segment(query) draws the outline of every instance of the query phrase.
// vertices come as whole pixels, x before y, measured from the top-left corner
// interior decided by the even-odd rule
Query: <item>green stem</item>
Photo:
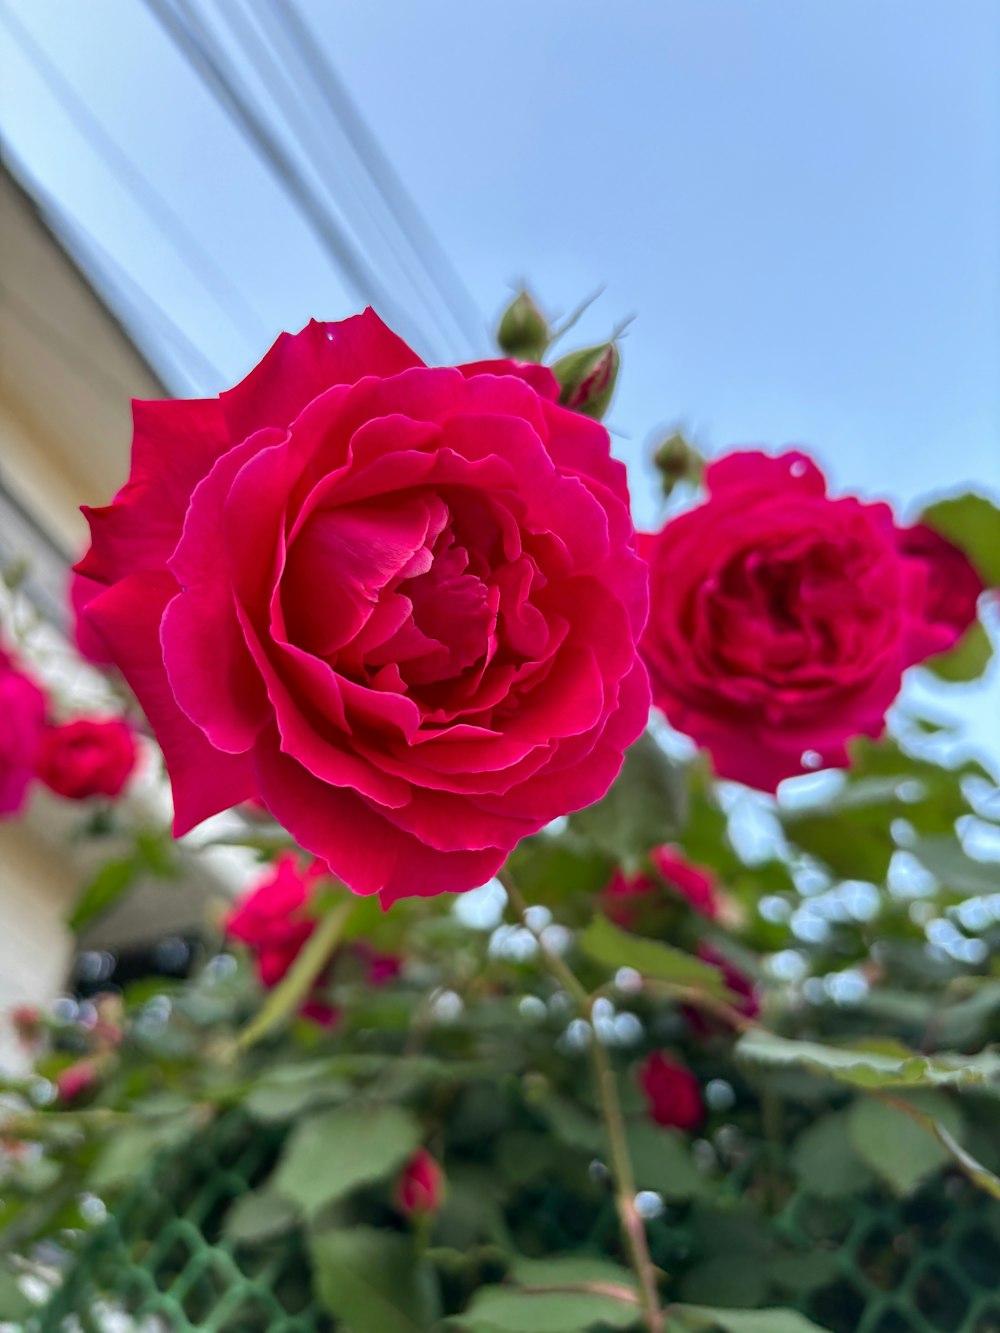
[[[300,1009],[340,941],[349,915],[353,907],[353,898],[345,898],[319,920],[313,932],[278,986],[272,991],[256,1016],[241,1032],[236,1043],[238,1049],[244,1050],[255,1044],[274,1029],[290,1019]]]
[[[587,1045],[608,1146],[610,1167],[615,1187],[616,1204],[623,1241],[638,1280],[640,1301],[648,1333],[664,1333],[665,1325],[656,1287],[655,1269],[650,1254],[644,1225],[635,1205],[636,1189],[616,1078],[605,1048],[594,1025],[592,1009],[593,999],[560,955],[548,948],[540,932],[532,928],[526,915],[528,906],[508,873],[502,870],[499,877],[507,893],[509,901],[524,925],[536,939],[541,957],[553,976],[573,998],[590,1027],[590,1038]]]

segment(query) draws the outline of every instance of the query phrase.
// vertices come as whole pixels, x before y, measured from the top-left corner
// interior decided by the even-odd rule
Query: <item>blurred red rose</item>
[[[891,510],[884,504],[827,496],[824,478],[814,463],[799,451],[772,458],[758,452],[741,452],[719,459],[705,470],[706,500],[669,521],[659,533],[639,540],[651,570],[651,617],[642,644],[656,702],[672,725],[710,752],[717,774],[772,792],[782,779],[820,767],[848,764],[845,742],[856,735],[880,736],[886,712],[899,691],[903,669],[939,650],[942,626],[928,618],[926,562],[903,555]]]
[[[68,799],[79,800],[97,796],[113,798],[120,795],[137,762],[137,750],[131,727],[121,719],[79,718],[66,724],[47,728],[42,736],[37,766],[38,776],[51,790]]]
[[[0,648],[0,817],[16,813],[23,805],[30,783],[34,776],[43,729],[46,706],[45,696],[37,685],[16,668],[11,658]]]
[[[639,1070],[639,1082],[647,1100],[648,1115],[656,1124],[692,1131],[700,1125],[704,1117],[704,1106],[700,1086],[695,1076],[684,1066],[663,1052],[655,1052],[648,1057]]]
[[[953,647],[976,619],[978,599],[984,590],[983,581],[966,554],[946,538],[927,525],[920,523],[897,531],[897,547],[908,560],[918,563],[925,577],[925,590],[922,611],[923,620],[940,639],[934,652],[944,652]],[[916,661],[928,655],[925,651]]]
[[[715,877],[709,869],[691,864],[681,854],[666,846],[654,850],[650,857],[659,878],[645,874],[627,876],[618,869],[602,895],[602,907],[608,918],[624,928],[629,928],[635,921],[637,909],[662,892],[664,886],[702,916],[712,919],[718,914],[717,887]]]
[[[325,867],[315,860],[303,867],[296,856],[289,852],[278,856],[268,874],[235,904],[225,923],[226,933],[246,945],[254,957],[259,980],[265,988],[273,988],[283,979],[318,924],[309,909],[317,883],[327,875]],[[350,952],[363,961],[366,982],[375,987],[386,985],[400,974],[402,963],[397,956],[379,952],[367,943],[358,941],[349,946]],[[321,993],[325,977],[320,977],[315,993],[307,1001],[300,1012],[324,1026],[334,1026],[339,1016],[338,1011],[323,999]]]
[[[444,1177],[441,1167],[425,1148],[420,1147],[405,1168],[397,1183],[395,1195],[397,1208],[408,1217],[421,1216],[436,1212],[442,1202],[444,1191]]]
[[[54,1079],[58,1100],[64,1103],[75,1103],[96,1088],[97,1080],[97,1072],[92,1061],[84,1059],[76,1062],[59,1072]]]
[[[312,323],[297,336],[282,335],[247,379],[215,400],[136,403],[131,477],[110,506],[88,512],[93,544],[77,570],[106,587],[85,612],[138,696],[163,749],[173,788],[178,835],[214,812],[258,795],[281,824],[357,892],[395,898],[469,889],[490,879],[522,836],[603,796],[648,717],[648,683],[635,646],[647,614],[647,572],[636,553],[624,467],[612,459],[606,430],[555,403],[556,380],[542,368],[503,362],[430,369],[370,311],[339,323]]]

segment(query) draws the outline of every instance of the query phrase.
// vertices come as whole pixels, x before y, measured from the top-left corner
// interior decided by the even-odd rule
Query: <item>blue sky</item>
[[[743,442],[806,444],[840,487],[890,497],[907,513],[929,491],[967,484],[1000,496],[1000,5],[991,0],[717,0],[508,0],[501,6],[457,0],[297,1],[466,284],[488,326],[510,284],[525,278],[553,311],[565,311],[602,283],[606,289],[579,329],[596,338],[632,313],[620,390],[610,418],[618,451],[632,467],[638,517],[648,523],[657,513],[645,458],[648,436],[658,424],[682,420],[712,452]],[[4,133],[18,157],[202,350],[218,371],[217,389],[253,364],[268,332],[350,312],[356,303],[297,213],[180,59],[139,0],[4,0],[123,148],[157,185],[253,307],[260,329],[222,309],[96,157],[0,26]],[[994,698],[972,688],[948,697],[1000,737]],[[241,0],[195,1],[222,32],[226,7],[245,13]]]

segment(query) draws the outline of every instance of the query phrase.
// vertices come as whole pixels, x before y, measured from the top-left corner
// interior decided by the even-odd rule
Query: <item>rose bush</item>
[[[383,899],[467,889],[488,880],[521,837],[603,795],[648,716],[648,685],[634,647],[647,615],[646,571],[635,553],[624,468],[610,458],[608,436],[599,424],[556,405],[557,382],[545,368],[502,361],[431,370],[370,311],[337,324],[312,323],[297,336],[283,335],[244,382],[213,400],[136,404],[132,475],[110,506],[88,512],[93,542],[77,571],[103,587],[84,612],[138,697],[163,749],[174,792],[177,835],[218,810],[257,795],[303,847],[320,857],[356,891]]]
[[[848,765],[845,743],[854,736],[881,736],[887,710],[898,694],[904,669],[953,645],[975,613],[975,598],[963,591],[960,603],[943,612],[940,588],[954,564],[966,559],[944,540],[923,540],[918,530],[899,531],[888,505],[827,496],[823,475],[809,458],[795,450],[773,458],[750,450],[727,455],[706,467],[704,502],[669,520],[659,533],[642,538],[641,548],[650,563],[651,617],[642,643],[656,703],[672,725],[710,752],[717,774],[772,792],[782,780],[813,768]]]

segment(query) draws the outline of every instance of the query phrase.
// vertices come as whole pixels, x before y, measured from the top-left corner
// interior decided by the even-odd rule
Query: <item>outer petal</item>
[[[467,363],[456,367],[466,378],[478,375],[511,375],[523,380],[545,399],[554,402],[559,398],[560,386],[553,372],[547,367],[538,363],[499,358]]]
[[[133,401],[134,432],[130,480],[109,506],[82,509],[90,524],[93,545],[76,567],[80,574],[106,585],[140,570],[163,568],[177,544],[192,491],[230,444],[218,400]]]
[[[159,640],[160,621],[167,603],[179,591],[173,576],[166,572],[145,572],[129,576],[88,604],[87,617],[102,638],[140,702],[162,748],[172,786],[175,806],[174,835],[179,837],[206,818],[257,795],[252,767],[247,757],[226,755],[215,749],[176,704],[164,667]]]
[[[221,395],[222,407],[232,440],[236,443],[265,425],[287,427],[307,404],[333,385],[350,384],[370,375],[389,377],[409,368],[423,366],[423,361],[368,308],[361,314],[335,323],[312,321],[296,336],[282,332],[259,364],[239,385]]]
[[[445,853],[430,848],[383,818],[372,806],[348,790],[332,789],[319,781],[279,749],[274,732],[261,737],[255,748],[255,767],[262,797],[273,815],[306,849],[323,858],[354,892],[364,895],[378,893],[384,906],[403,896],[429,896],[444,892],[462,891],[488,881],[502,864],[508,852],[501,848]]]
[[[222,523],[223,508],[235,478],[245,463],[283,438],[282,431],[262,430],[223,456],[198,486],[191,499],[181,539],[169,565],[182,589],[168,605],[159,631],[164,663],[177,703],[218,749],[235,754],[249,750],[267,716],[266,694],[238,622],[227,562]]]

